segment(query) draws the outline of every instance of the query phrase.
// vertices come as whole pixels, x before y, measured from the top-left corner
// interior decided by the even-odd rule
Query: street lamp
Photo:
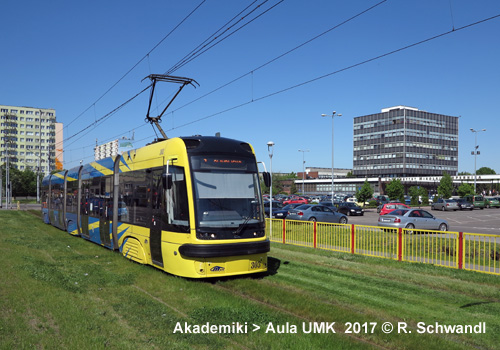
[[[477,144],[477,133],[479,132],[486,131],[486,129],[476,130],[475,130],[472,128],[469,130],[475,134],[475,146],[474,151],[471,152],[472,155],[474,155],[474,194],[476,194],[476,180],[477,176],[476,169],[476,157],[481,153],[477,150],[479,146]]]
[[[331,115],[323,114],[320,115],[323,117],[331,117],[332,119],[332,165],[331,174],[332,182],[331,187],[332,203],[333,205],[334,199],[334,117],[339,117],[343,115],[339,113],[337,115],[336,111],[333,111]]]
[[[304,154],[305,152],[309,152],[309,150],[300,150],[300,149],[297,151],[302,152],[303,156],[303,164],[302,181],[303,179],[302,186],[302,195],[306,194],[305,193],[304,190],[305,174],[305,163]]]
[[[270,223],[270,237],[272,237],[272,207],[273,203],[272,186],[273,182],[272,177],[272,160],[273,154],[274,142],[270,141],[267,143],[270,160],[270,205],[269,209],[270,209],[269,215]]]

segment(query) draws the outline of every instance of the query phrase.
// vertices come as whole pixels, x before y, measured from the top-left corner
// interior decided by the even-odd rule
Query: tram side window
[[[41,198],[42,208],[47,208],[48,206],[47,202],[48,198],[48,187],[44,187],[46,186],[42,187]]]
[[[170,166],[169,171],[172,175],[173,183],[171,189],[167,190],[166,203],[167,218],[166,229],[170,231],[185,233],[189,233],[189,212],[186,180],[183,167],[174,166]]]
[[[63,208],[63,196],[62,185],[60,184],[52,184],[51,203],[51,209],[58,210],[62,210]]]
[[[119,215],[118,220],[142,226],[146,226],[149,222],[148,220],[149,210],[149,200],[148,195],[150,190],[146,170],[138,170],[120,174],[120,194],[118,215]]]
[[[66,207],[68,213],[75,213],[76,215],[77,209],[77,197],[78,185],[78,181],[69,181],[68,180],[67,185]]]

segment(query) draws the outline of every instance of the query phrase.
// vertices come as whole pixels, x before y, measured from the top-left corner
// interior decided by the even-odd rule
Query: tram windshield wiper
[[[242,217],[245,219],[239,226],[237,230],[233,231],[233,234],[237,235],[241,234],[240,233],[246,225],[247,225],[251,218],[250,216],[246,217]]]

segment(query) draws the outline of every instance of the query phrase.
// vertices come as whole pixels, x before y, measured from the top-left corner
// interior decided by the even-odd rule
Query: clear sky
[[[153,128],[144,122],[150,91],[144,92],[109,117],[105,116],[148,86],[147,75],[166,73],[196,79],[200,87],[186,86],[164,115],[162,126],[169,137],[216,134],[249,142],[255,147],[258,160],[268,162],[267,141],[274,141],[273,172],[302,171],[302,150],[309,150],[305,155],[306,167],[331,167],[332,120],[320,114],[343,113],[342,117],[335,118],[335,167],[352,169],[353,117],[380,112],[385,107],[404,105],[435,113],[459,116],[459,171],[474,172],[474,136],[470,128],[488,130],[478,134],[479,155],[477,167],[488,166],[500,173],[499,141],[500,133],[500,16],[466,28],[470,24],[500,15],[500,0],[387,0],[338,1],[334,0],[234,0],[132,1],[128,0],[48,1],[4,0],[2,4],[2,29],[0,33],[0,104],[55,109],[58,121],[64,123],[64,165],[65,169],[92,161],[94,145],[135,134],[134,148],[142,146],[156,137]],[[151,115],[158,115],[179,86],[160,82]],[[227,29],[190,61],[176,68],[176,64],[222,27]],[[449,33],[392,54],[387,54],[445,33]]]

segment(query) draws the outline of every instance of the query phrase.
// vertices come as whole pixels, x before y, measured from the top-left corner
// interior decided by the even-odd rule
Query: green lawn
[[[269,275],[209,281],[190,280],[169,275],[153,268],[129,262],[118,254],[44,224],[33,213],[20,211],[0,211],[0,263],[2,274],[0,286],[0,349],[100,349],[343,349],[373,348],[394,349],[497,349],[500,338],[500,278],[496,276],[418,264],[296,247],[273,243],[269,256],[270,270]],[[480,334],[418,334],[418,322],[429,324],[473,325],[485,322],[487,332]],[[236,321],[248,328],[244,334],[196,334],[173,332],[182,325],[235,325]],[[335,322],[335,333],[304,334],[302,325],[309,326],[310,322]],[[396,328],[391,334],[382,333],[383,322],[391,322]],[[397,334],[397,322],[406,323],[408,333]],[[349,334],[347,321],[355,324]],[[280,333],[293,330],[297,326],[297,333]],[[253,333],[254,324],[262,328]],[[274,332],[268,327],[272,323]]]

